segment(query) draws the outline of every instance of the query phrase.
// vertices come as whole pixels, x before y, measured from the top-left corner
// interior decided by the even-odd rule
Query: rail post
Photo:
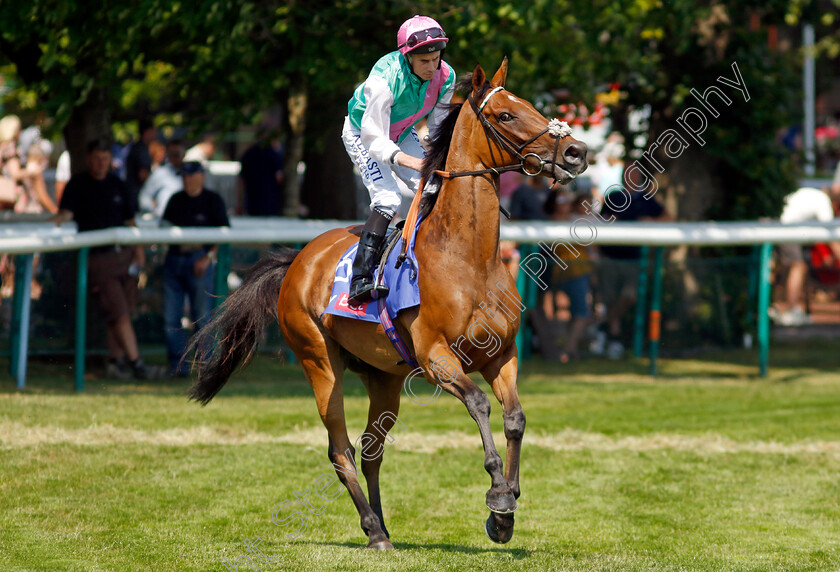
[[[756,320],[757,324],[757,336],[759,359],[759,369],[761,377],[766,377],[768,372],[769,342],[769,317],[768,313],[771,295],[770,266],[772,243],[763,243],[760,248],[758,276],[758,304]]]
[[[655,250],[652,284],[652,293],[649,317],[650,359],[650,374],[655,377],[658,372],[657,367],[658,353],[661,330],[661,307],[662,285],[663,278],[662,273],[664,250],[663,246],[658,246]]]
[[[519,363],[522,364],[525,360],[530,359],[532,335],[528,321],[528,317],[531,311],[535,311],[536,300],[538,297],[536,294],[536,285],[533,280],[529,280],[525,272],[520,268],[516,281],[516,286],[526,310],[521,315],[519,331],[517,333],[516,342],[519,358]],[[532,253],[538,252],[538,247],[531,244],[521,243],[518,248],[520,252],[520,261],[523,260]]]
[[[31,284],[33,276],[33,266],[34,254],[24,254],[16,257],[15,269],[12,327],[12,343],[10,361],[12,374],[16,379],[17,388],[25,388],[31,307]]]
[[[230,272],[231,262],[231,253],[232,249],[230,244],[220,244],[218,248],[217,257],[217,261],[215,266],[214,283],[214,308],[218,307],[224,300],[227,296],[229,291],[227,279]]]
[[[84,391],[86,319],[87,315],[87,274],[89,251],[89,247],[84,247],[79,250],[77,260],[77,272],[76,283],[77,287],[76,298],[75,350],[75,391],[80,392]]]
[[[634,341],[633,348],[634,357],[638,358],[642,356],[644,351],[646,298],[647,300],[648,278],[647,274],[648,268],[649,246],[644,245],[640,247],[639,271],[637,289],[637,295],[634,322]]]

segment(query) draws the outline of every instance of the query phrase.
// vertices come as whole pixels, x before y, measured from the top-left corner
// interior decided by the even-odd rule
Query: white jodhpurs
[[[399,212],[401,204],[400,181],[413,193],[419,188],[420,173],[411,169],[397,165],[383,164],[371,157],[369,152],[362,144],[359,131],[350,124],[349,118],[345,118],[342,138],[347,152],[360,174],[363,182],[370,194],[371,200],[370,208],[380,207],[381,209]],[[411,133],[399,144],[400,150],[409,155],[416,157],[425,158],[425,153],[415,129],[412,127]]]

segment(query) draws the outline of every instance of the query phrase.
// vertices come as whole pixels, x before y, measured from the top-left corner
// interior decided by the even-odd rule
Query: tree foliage
[[[511,59],[508,85],[527,98],[562,88],[571,100],[590,103],[605,84],[620,83],[622,96],[613,111],[621,129],[628,109],[651,106],[650,140],[673,122],[691,101],[689,89],[704,90],[737,61],[753,97],[708,126],[705,147],[668,165],[666,183],[688,195],[676,197],[677,211],[684,217],[750,218],[778,213],[782,195],[792,189],[792,167],[773,145],[777,129],[796,120],[797,52],[773,51],[767,46],[765,25],[792,25],[809,15],[815,3],[804,0],[598,0],[582,3],[565,0],[471,0],[455,4],[439,0],[344,0],[333,2],[289,0],[198,0],[189,4],[174,0],[140,0],[132,3],[32,0],[0,3],[0,56],[14,65],[32,100],[60,126],[76,126],[99,112],[104,125],[112,115],[127,117],[144,111],[178,113],[198,129],[226,130],[253,121],[261,111],[275,104],[289,108],[289,101],[304,102],[305,117],[295,119],[305,131],[306,156],[349,170],[350,164],[330,142],[337,137],[347,99],[378,57],[394,48],[396,31],[403,20],[418,12],[432,15],[442,23],[451,39],[445,57],[462,74],[479,63],[492,73],[505,55]],[[818,22],[832,38],[834,20],[816,10]],[[285,130],[302,147],[305,136],[288,123]],[[705,173],[699,178],[686,167],[699,162]],[[824,53],[832,53],[831,41],[821,43]],[[822,0],[822,5],[836,6],[840,0]],[[749,27],[756,17],[762,26]]]

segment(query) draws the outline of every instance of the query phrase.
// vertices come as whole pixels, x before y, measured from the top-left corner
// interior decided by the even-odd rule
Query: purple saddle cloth
[[[418,219],[414,232],[410,238],[405,260],[398,269],[394,267],[401,251],[402,239],[397,238],[397,243],[388,256],[386,264],[375,271],[375,279],[379,280],[379,272],[384,272],[383,283],[390,288],[385,304],[390,318],[395,318],[400,310],[420,305],[420,298],[417,265],[414,250],[416,234],[422,220]],[[323,314],[329,314],[372,322],[381,323],[377,299],[357,307],[348,305],[349,286],[352,276],[352,265],[358,246],[357,241],[346,251],[337,264],[329,303]]]

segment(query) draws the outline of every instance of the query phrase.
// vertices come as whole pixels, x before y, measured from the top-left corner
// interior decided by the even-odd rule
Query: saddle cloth
[[[417,265],[414,250],[416,231],[422,221],[418,221],[410,237],[405,260],[398,269],[394,267],[401,250],[400,229],[390,229],[383,256],[375,272],[374,276],[377,282],[382,281],[390,290],[385,302],[385,307],[391,319],[395,318],[400,310],[420,305],[420,298]],[[372,322],[381,323],[378,300],[373,300],[357,307],[351,306],[347,302],[353,262],[358,246],[357,241],[346,251],[337,264],[330,299],[327,307],[322,314],[329,314]]]

